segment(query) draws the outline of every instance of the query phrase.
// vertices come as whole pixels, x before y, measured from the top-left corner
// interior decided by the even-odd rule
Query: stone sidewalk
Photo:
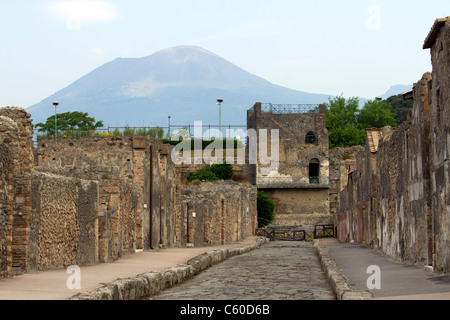
[[[66,282],[72,274],[68,274],[65,270],[59,270],[27,273],[22,275],[0,280],[0,300],[59,300],[78,299],[121,299],[130,300],[144,298],[149,292],[149,284],[154,285],[150,290],[162,290],[166,287],[173,285],[184,276],[189,277],[214,264],[231,256],[245,253],[257,248],[269,240],[259,237],[250,237],[242,241],[228,245],[212,247],[184,248],[162,249],[157,251],[141,252],[123,257],[112,263],[99,264],[80,268],[81,289],[69,290]],[[133,281],[145,286],[133,285]],[[141,288],[142,292],[138,292],[137,287]]]
[[[450,300],[450,274],[436,274],[417,267],[392,261],[380,252],[357,244],[341,244],[335,239],[321,239],[314,242],[324,268],[337,294],[338,299],[349,300]],[[378,266],[380,271],[380,289],[368,289],[367,280],[373,273],[367,273],[369,266]]]

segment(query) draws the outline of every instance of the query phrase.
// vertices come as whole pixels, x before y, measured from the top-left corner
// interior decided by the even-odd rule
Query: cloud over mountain
[[[55,19],[66,23],[67,27],[70,29],[80,29],[83,23],[100,22],[105,22],[115,20],[118,14],[118,9],[116,5],[103,1],[90,1],[85,0],[81,1],[53,1],[48,3],[43,6],[43,9],[51,15]]]

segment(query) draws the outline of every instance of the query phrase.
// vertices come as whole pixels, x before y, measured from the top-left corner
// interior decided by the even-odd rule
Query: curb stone
[[[357,291],[353,290],[349,287],[346,279],[341,273],[337,265],[334,260],[330,257],[328,249],[320,247],[320,240],[314,240],[313,245],[316,249],[321,264],[323,269],[338,300],[369,300],[374,298],[373,294],[369,291]]]
[[[267,237],[259,237],[255,243],[242,248],[224,249],[212,250],[188,260],[186,264],[178,265],[162,271],[154,271],[142,274],[126,279],[118,279],[109,283],[102,283],[103,286],[93,291],[85,293],[81,293],[71,297],[70,300],[136,300],[145,299],[158,294],[165,289],[169,288],[186,280],[194,276],[212,266],[234,256],[243,254],[251,251],[270,241]]]

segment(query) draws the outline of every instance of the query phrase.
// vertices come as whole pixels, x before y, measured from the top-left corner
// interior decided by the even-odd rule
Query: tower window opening
[[[312,159],[309,165],[309,178],[310,184],[319,184],[320,182],[320,163],[318,159]]]
[[[314,133],[310,132],[306,135],[305,140],[306,144],[316,144],[318,141],[317,137]]]

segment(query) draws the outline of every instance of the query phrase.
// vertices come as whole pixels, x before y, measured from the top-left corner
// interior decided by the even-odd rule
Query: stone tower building
[[[253,179],[258,189],[270,196],[275,201],[275,218],[272,225],[287,226],[311,226],[330,223],[329,202],[329,190],[330,186],[328,148],[328,132],[325,126],[325,105],[281,105],[257,103],[247,113],[247,124],[249,135],[248,151],[250,157],[257,154],[257,160],[253,170]],[[255,134],[252,141],[251,128]],[[265,149],[267,145],[267,154]]]

